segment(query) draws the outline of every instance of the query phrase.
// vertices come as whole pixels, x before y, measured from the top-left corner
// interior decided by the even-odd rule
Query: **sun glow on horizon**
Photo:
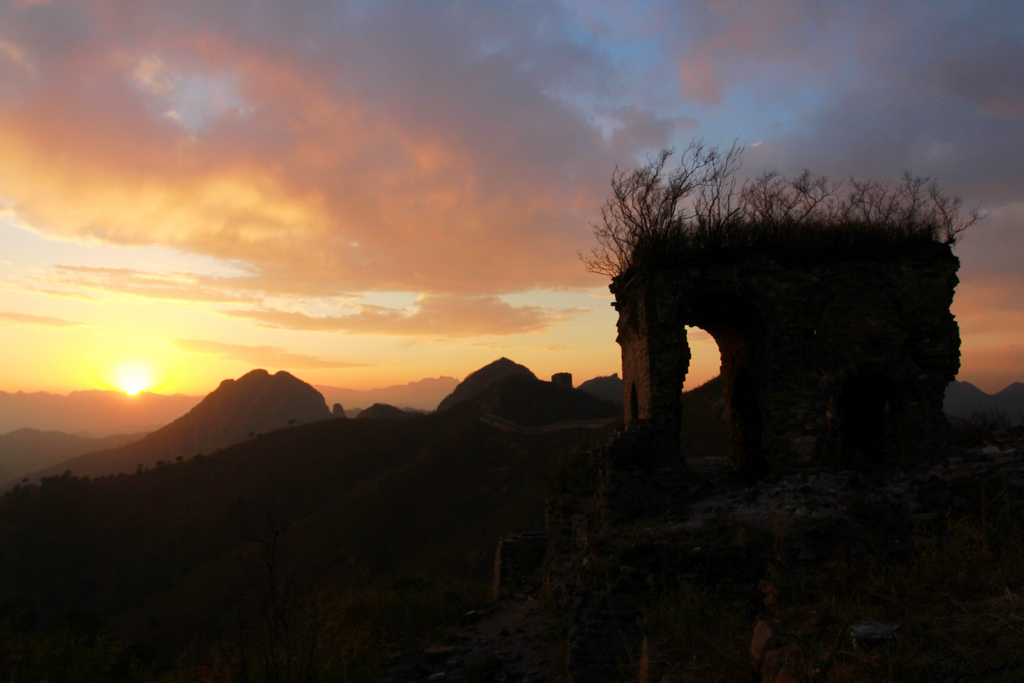
[[[136,395],[142,391],[149,389],[152,385],[154,380],[154,373],[150,365],[140,362],[129,362],[119,365],[114,374],[114,384],[128,395]]]

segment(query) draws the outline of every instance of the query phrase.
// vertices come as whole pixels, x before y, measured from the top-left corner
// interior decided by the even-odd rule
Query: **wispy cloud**
[[[578,40],[565,13],[554,4],[484,6],[473,3],[373,3],[356,10],[343,3],[256,6],[236,0],[184,4],[167,0],[108,11],[100,0],[73,5],[55,4],[0,11],[0,21],[25,37],[18,48],[40,67],[37,81],[11,84],[12,96],[0,101],[0,143],[6,152],[0,182],[16,203],[19,217],[44,232],[125,245],[161,245],[246,263],[268,279],[284,283],[303,278],[320,284],[319,296],[337,289],[442,293],[498,292],[546,286],[587,286],[595,282],[572,258],[589,233],[587,219],[600,199],[613,165],[637,149],[665,144],[676,130],[693,122],[678,115],[664,117],[638,105],[602,108],[602,116],[614,123],[616,143],[604,139],[601,127],[573,96],[583,84],[598,84],[612,74],[613,64],[597,47]],[[184,115],[186,104],[195,114],[192,127],[180,125],[168,111]],[[67,82],[89,83],[89,89],[62,87]],[[41,21],[65,31],[39,29]]]
[[[569,320],[581,310],[553,310],[535,306],[513,306],[494,296],[472,297],[440,296],[421,296],[413,307],[403,309],[366,305],[358,306],[355,313],[337,316],[311,316],[303,312],[266,309],[224,311],[226,315],[250,320],[263,326],[305,331],[341,332],[398,336],[457,338],[484,336],[497,336],[545,332],[550,326]]]
[[[225,278],[206,276],[189,273],[157,273],[125,268],[61,265],[54,267],[50,275],[34,276],[29,281],[29,287],[47,293],[68,294],[98,292],[164,300],[221,303],[252,303],[258,300],[257,295],[247,289],[248,282],[240,285],[238,278]]]
[[[6,312],[0,311],[0,323],[38,325],[56,327],[71,327],[82,326],[83,323],[57,318],[14,312]]]
[[[179,349],[188,353],[205,354],[235,359],[256,366],[264,367],[314,369],[333,368],[366,367],[366,365],[325,359],[313,356],[288,352],[277,346],[255,346],[225,343],[208,340],[190,339],[177,339],[172,342]]]

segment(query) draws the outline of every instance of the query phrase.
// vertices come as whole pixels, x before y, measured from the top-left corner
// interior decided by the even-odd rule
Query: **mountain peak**
[[[183,416],[135,442],[104,453],[90,453],[68,462],[68,468],[78,474],[93,476],[132,471],[139,464],[150,466],[158,460],[172,461],[178,456],[189,457],[197,453],[209,453],[247,439],[254,435],[297,424],[330,419],[332,415],[322,395],[312,386],[284,371],[272,375],[264,369],[255,369],[236,379],[226,379],[212,392]]]
[[[469,374],[438,406],[437,411],[441,412],[468,399],[481,393],[497,381],[509,376],[518,375],[526,376],[536,379],[534,373],[527,368],[507,358],[503,357]]]

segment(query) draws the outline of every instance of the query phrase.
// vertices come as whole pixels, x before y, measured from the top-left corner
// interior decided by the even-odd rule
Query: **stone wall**
[[[519,534],[500,538],[496,551],[492,590],[495,600],[515,593],[524,588],[523,583],[535,580],[542,569],[544,557],[548,547],[549,538],[547,532],[526,532]]]
[[[948,426],[941,408],[944,389],[959,370],[959,331],[950,311],[959,263],[947,245],[932,243],[898,248],[881,255],[809,261],[782,258],[767,252],[743,252],[695,257],[671,269],[643,270],[613,281],[623,368],[625,422],[644,421],[666,435],[664,458],[677,457],[681,388],[689,367],[690,356],[685,326],[699,327],[715,338],[721,352],[723,385],[730,404],[733,436],[732,463],[735,470],[757,477],[770,469],[813,464],[853,465],[916,460],[934,455],[944,442]]]

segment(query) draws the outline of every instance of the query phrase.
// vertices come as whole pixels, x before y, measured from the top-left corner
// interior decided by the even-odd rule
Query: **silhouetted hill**
[[[404,418],[413,416],[415,413],[406,412],[394,406],[381,403],[377,403],[362,411],[357,415],[357,419],[388,418]]]
[[[207,454],[258,434],[290,425],[328,419],[331,415],[321,394],[308,384],[283,371],[271,375],[265,370],[257,369],[236,380],[228,379],[185,415],[134,443],[114,449],[83,455],[32,475],[51,476],[70,470],[77,476],[100,476],[134,471],[138,466],[151,467],[159,462],[191,457],[198,453]]]
[[[615,403],[621,406],[623,403],[623,382],[616,372],[612,376],[598,377],[584,382],[577,387],[580,390],[598,397]]]
[[[537,378],[529,369],[506,358],[503,357],[469,374],[448,396],[443,399],[437,407],[438,412],[446,410],[482,392],[496,381],[510,375],[522,375]]]
[[[540,380],[532,375],[510,374],[491,383],[486,389],[455,407],[482,417],[496,418],[521,427],[543,427],[565,422],[600,420],[614,420],[622,417],[622,409],[613,403],[576,389]]]
[[[362,391],[322,385],[315,386],[323,394],[328,404],[339,403],[351,410],[362,408],[378,403],[389,404],[397,407],[431,411],[436,409],[440,401],[453,391],[458,384],[458,379],[443,376],[436,378],[427,378],[410,383]]]
[[[179,394],[167,395],[144,392],[132,396],[116,391],[91,390],[73,392],[66,396],[43,392],[15,393],[0,392],[0,433],[6,433],[26,427],[46,431],[59,431],[76,435],[82,433],[95,437],[116,434],[136,433],[156,429],[183,415],[200,401],[202,397]]]
[[[29,428],[24,428],[0,436],[0,466],[9,473],[8,477],[0,479],[0,486],[8,479],[16,478],[48,467],[82,454],[114,448],[139,440],[147,434],[142,433],[115,435],[101,438],[71,435],[56,431],[46,432]]]
[[[270,541],[274,542],[276,569],[295,593],[310,593],[331,585],[354,586],[442,569],[456,575],[484,578],[492,571],[494,545],[501,534],[543,527],[544,501],[553,469],[583,439],[601,431],[571,424],[554,431],[509,430],[480,419],[489,410],[526,422],[590,416],[589,407],[603,402],[580,392],[525,377],[510,377],[478,397],[441,414],[360,420],[326,420],[263,434],[208,456],[169,464],[132,475],[88,480],[71,476],[51,477],[41,484],[19,487],[0,499],[0,582],[7,595],[23,596],[46,618],[73,609],[92,609],[110,617],[112,632],[168,646],[209,626],[212,618],[236,619],[239,602],[259,582]]]
[[[946,414],[955,417],[966,419],[976,416],[1003,418],[1009,420],[1010,424],[1021,424],[1024,420],[1024,383],[1017,382],[994,394],[988,394],[968,382],[954,381],[947,386],[943,407]]]

